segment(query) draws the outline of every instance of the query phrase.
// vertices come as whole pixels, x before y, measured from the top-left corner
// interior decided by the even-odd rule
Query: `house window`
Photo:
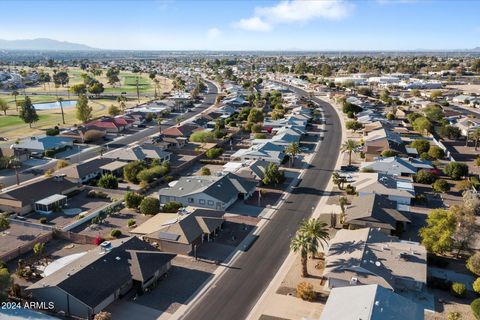
[[[208,200],[208,204],[209,206],[213,206],[214,205],[214,201],[212,200]]]
[[[199,204],[205,204],[205,200],[204,199],[200,199],[199,202]]]
[[[187,198],[188,203],[194,203],[194,198]]]

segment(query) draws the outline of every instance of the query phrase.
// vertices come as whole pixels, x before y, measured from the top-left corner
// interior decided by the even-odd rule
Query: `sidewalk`
[[[290,252],[285,261],[270,284],[251,311],[247,319],[252,320],[260,319],[261,315],[267,315],[275,317],[290,319],[319,319],[320,315],[323,310],[324,304],[317,302],[307,302],[292,296],[281,295],[276,293],[282,282],[295,262],[297,254]],[[318,218],[323,210],[328,200],[328,196],[323,196],[318,203],[312,215],[312,218]],[[333,106],[339,116],[342,124],[342,128],[344,128],[344,121],[343,116],[333,103],[327,99],[321,98],[320,99],[329,103]],[[334,185],[331,180],[326,187],[327,192],[332,191]],[[337,170],[341,165],[343,156],[339,156],[336,165]],[[342,141],[346,140],[346,130],[342,130]]]

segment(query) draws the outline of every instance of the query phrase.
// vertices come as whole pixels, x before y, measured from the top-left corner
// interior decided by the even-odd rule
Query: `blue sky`
[[[480,21],[477,16],[480,11],[480,1],[388,0],[320,0],[308,1],[296,0],[282,1],[274,0],[266,1],[230,0],[203,1],[183,0],[127,1],[100,0],[94,1],[70,0],[58,1],[19,1],[8,0],[0,2],[1,19],[0,24],[0,39],[26,39],[42,37],[81,43],[104,49],[197,50],[404,50],[427,49],[458,49],[480,47]]]

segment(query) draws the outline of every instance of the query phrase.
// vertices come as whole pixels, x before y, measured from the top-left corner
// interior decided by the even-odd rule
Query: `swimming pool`
[[[50,102],[48,103],[41,103],[33,104],[34,108],[37,110],[43,110],[60,109],[60,103],[58,102]],[[62,104],[63,108],[68,108],[77,106],[76,105],[77,101],[73,100],[66,100],[68,101],[63,101]]]

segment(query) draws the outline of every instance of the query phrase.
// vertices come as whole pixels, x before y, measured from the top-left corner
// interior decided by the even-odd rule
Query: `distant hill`
[[[9,40],[0,39],[0,49],[13,50],[65,50],[70,51],[91,50],[95,50],[97,49],[81,44],[68,42],[45,38],[38,38],[36,39]]]

